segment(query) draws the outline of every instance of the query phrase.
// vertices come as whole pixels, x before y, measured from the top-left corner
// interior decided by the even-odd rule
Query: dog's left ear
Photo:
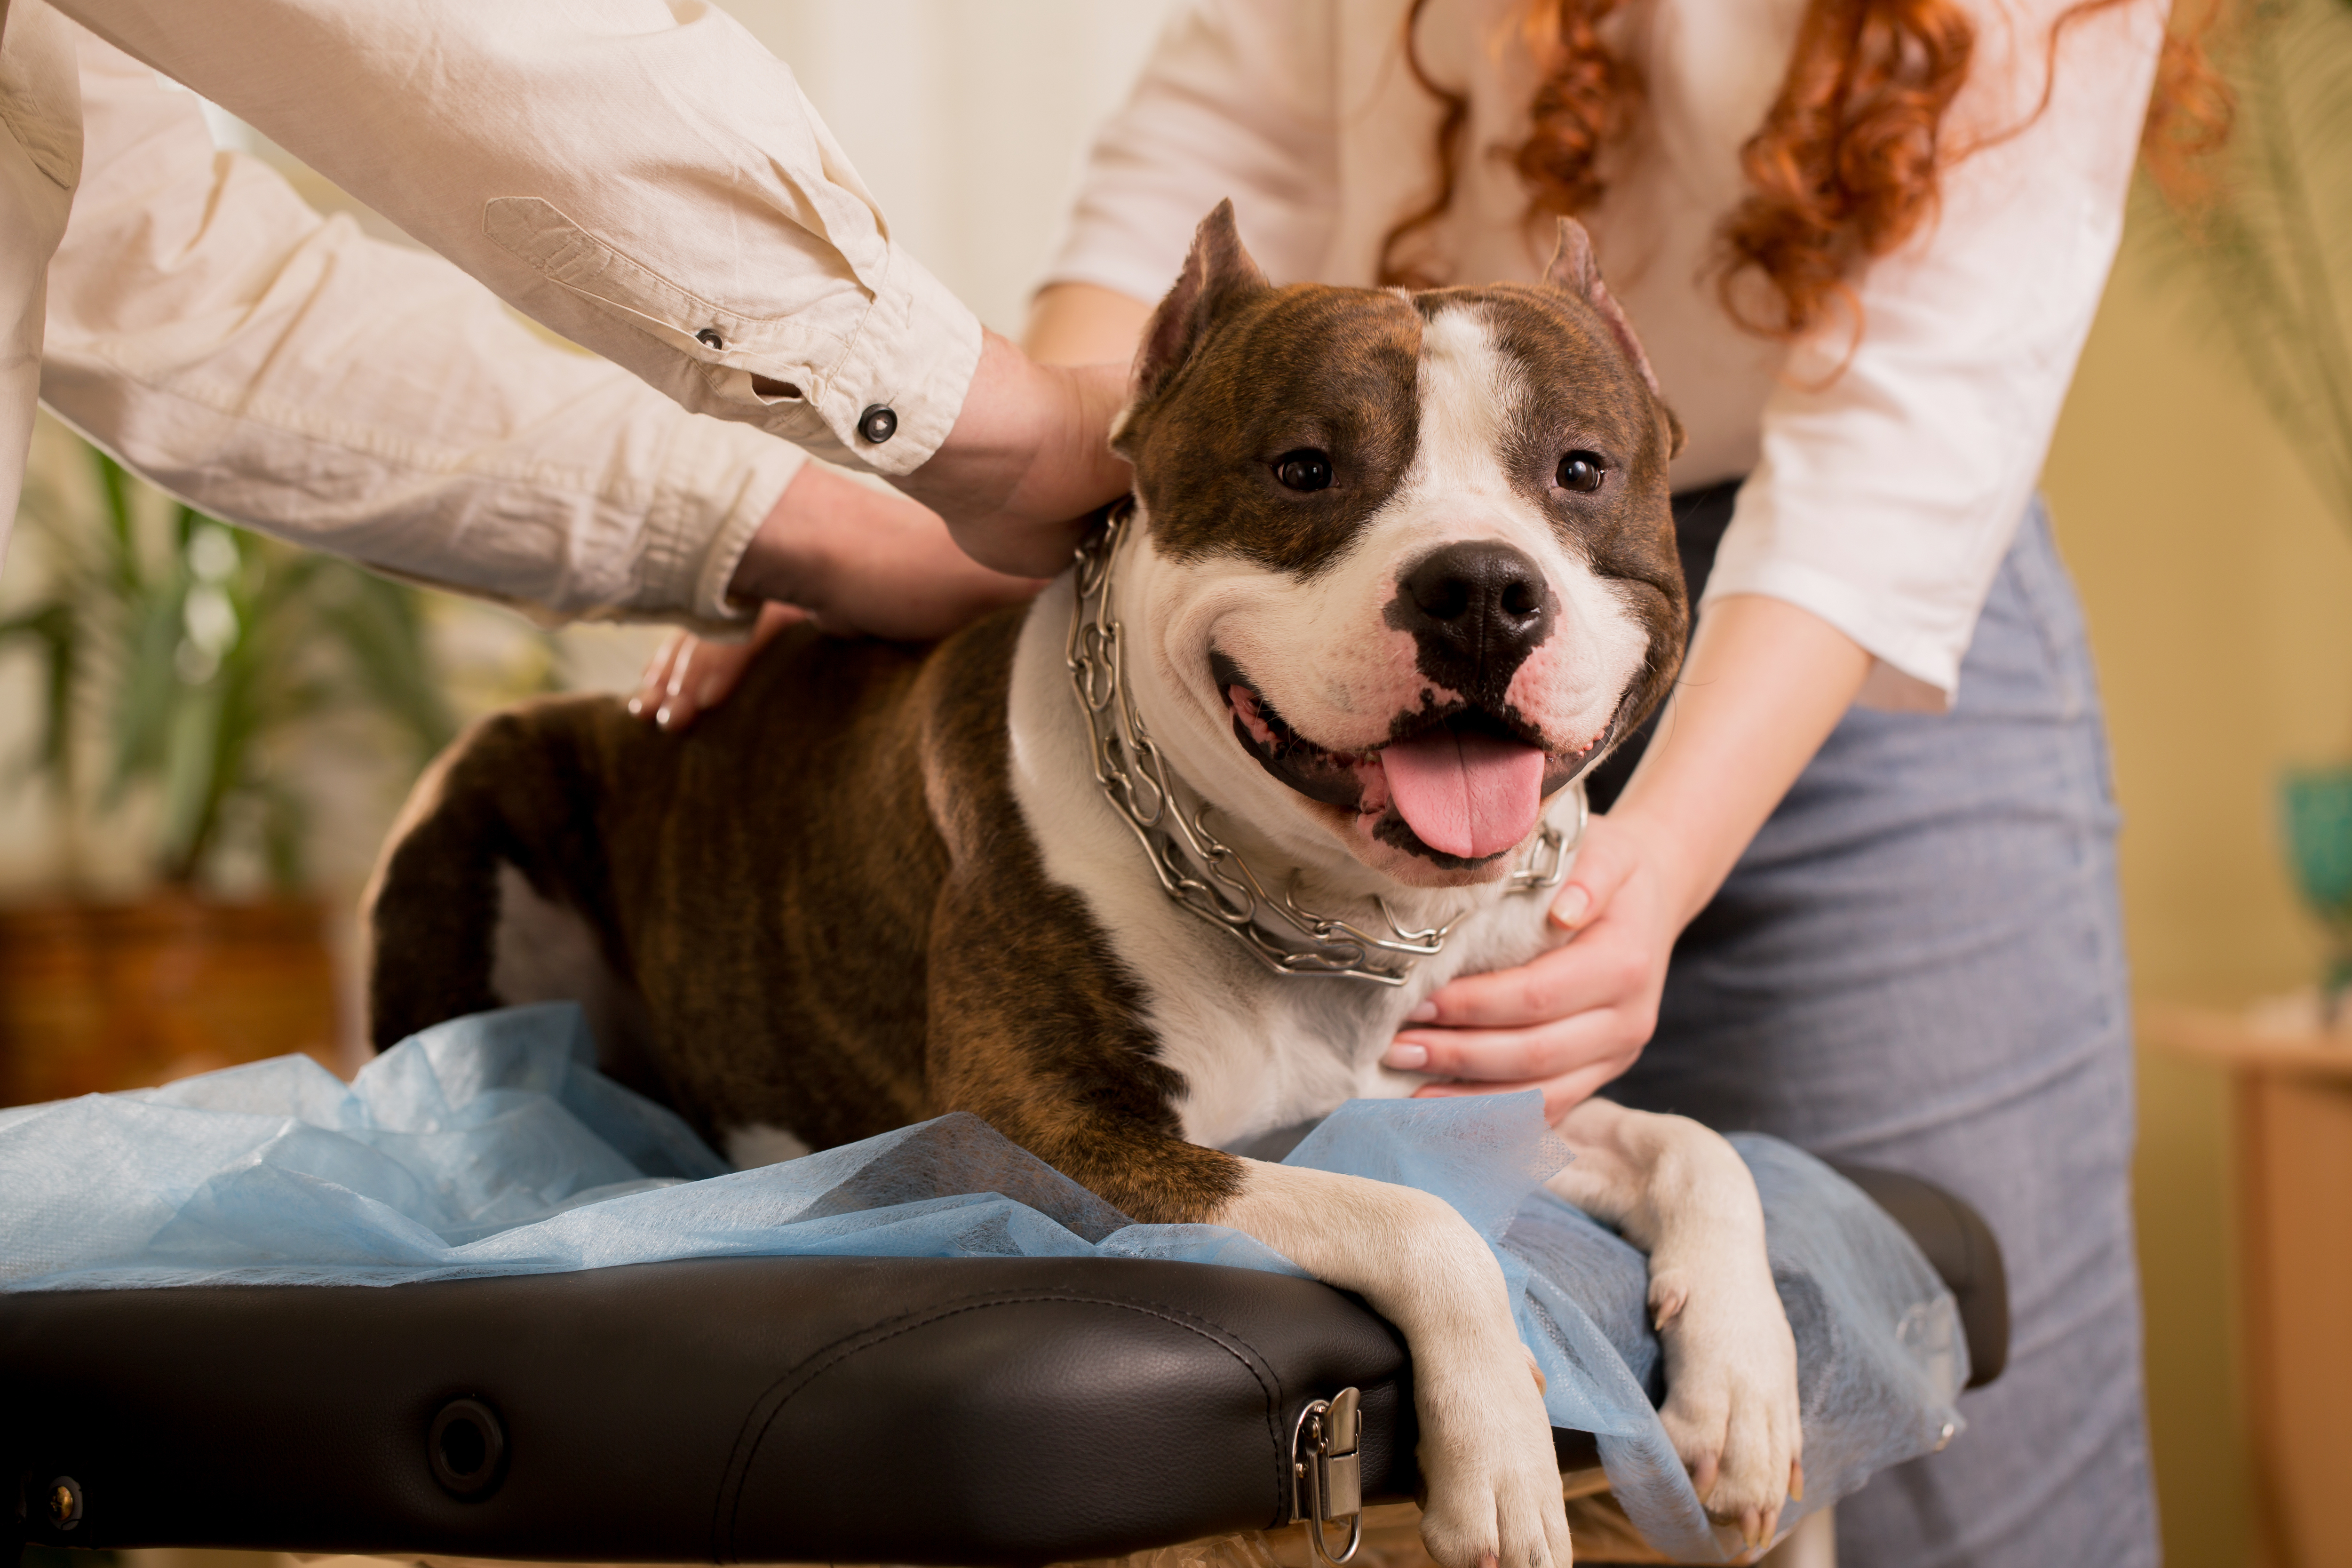
[[[1659,382],[1633,328],[1602,280],[1588,232],[1576,219],[1563,216],[1558,219],[1558,246],[1544,275],[1544,283],[1582,299],[1601,318],[1622,353],[1638,372],[1654,396],[1664,402]],[[1681,449],[1684,440],[1683,428],[1669,406],[1665,411],[1670,433],[1670,456]]]
[[[1151,397],[1191,356],[1216,316],[1236,297],[1272,287],[1241,242],[1231,199],[1223,201],[1199,226],[1178,279],[1153,313],[1140,341],[1133,370],[1131,397],[1137,405]]]

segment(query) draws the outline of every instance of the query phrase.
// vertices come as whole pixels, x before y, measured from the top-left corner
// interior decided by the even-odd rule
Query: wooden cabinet
[[[2232,1171],[2242,1369],[2256,1472],[2256,1505],[2270,1559],[2283,1568],[2352,1568],[2352,1531],[2346,1529],[2344,1507],[2352,1469],[2352,1036],[2262,1025],[2227,1012],[2156,1005],[2144,1012],[2141,1035],[2147,1045],[2220,1064],[2229,1070],[2232,1099]]]
[[[333,1065],[339,1031],[336,984],[322,906],[303,900],[225,905],[163,895],[133,905],[61,904],[0,910],[0,1104],[26,1103],[151,1085],[194,1073],[299,1050]]]

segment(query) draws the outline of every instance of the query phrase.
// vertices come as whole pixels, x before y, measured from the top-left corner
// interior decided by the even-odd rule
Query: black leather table
[[[1415,1483],[1409,1364],[1396,1332],[1351,1297],[1308,1281],[1254,1271],[1142,1260],[730,1258],[380,1288],[219,1287],[0,1295],[0,1477],[12,1478],[17,1539],[71,1547],[190,1546],[583,1560],[1032,1563],[1105,1556],[1291,1519],[1291,1447],[1302,1410],[1349,1387],[1361,1391],[1361,1487],[1368,1500],[1410,1497]],[[1980,1383],[2005,1355],[2006,1304],[1997,1246],[1967,1205],[1910,1178],[1849,1171],[1912,1232],[1959,1295]],[[1589,1438],[1558,1434],[1564,1463],[1591,1463]]]

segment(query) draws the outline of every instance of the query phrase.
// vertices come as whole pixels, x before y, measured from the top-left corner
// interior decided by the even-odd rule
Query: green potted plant
[[[2255,0],[2231,29],[2224,58],[2236,104],[2228,148],[2194,185],[2158,191],[2256,389],[2336,517],[2352,531],[2352,0]],[[2288,770],[2280,784],[2282,836],[2300,889],[2328,931],[2329,952],[2321,983],[2322,1023],[2332,1026],[2352,995],[2352,763]]]
[[[77,897],[0,911],[0,1104],[120,1086],[291,1049],[332,1053],[337,1009],[324,908],[310,892],[302,852],[310,802],[284,764],[289,749],[331,735],[368,738],[405,777],[450,738],[454,725],[427,657],[418,594],[347,563],[243,531],[152,494],[105,455],[89,450],[94,501],[76,506],[53,490],[28,490],[24,520],[49,559],[45,596],[0,621],[0,643],[31,644],[41,662],[42,731],[16,782],[44,784],[64,832],[87,822],[110,834],[144,833],[151,894],[128,902]],[[247,896],[219,896],[239,879]]]

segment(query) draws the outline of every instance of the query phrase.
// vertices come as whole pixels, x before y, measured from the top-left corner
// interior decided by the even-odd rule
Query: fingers
[[[1669,939],[1661,939],[1654,952],[1629,936],[1611,934],[1606,941],[1581,939],[1521,967],[1454,983],[1431,999],[1438,1015],[1433,1024],[1418,1023],[1402,1031],[1382,1060],[1392,1068],[1476,1080],[1546,1079],[1603,1061],[1629,1062],[1653,1033]]]
[[[698,640],[691,634],[674,630],[665,637],[641,674],[638,689],[626,704],[628,712],[667,727],[666,713],[675,680],[687,663]]]
[[[1587,1100],[1631,1066],[1631,1056],[1547,1079],[1515,1082],[1470,1081],[1439,1081],[1423,1085],[1416,1092],[1416,1097],[1428,1098],[1514,1092],[1535,1089],[1544,1096],[1544,1115],[1547,1122],[1555,1121],[1572,1108]]]
[[[1506,1085],[1527,1085],[1601,1068],[1614,1068],[1629,1063],[1642,1043],[1638,1029],[1606,1008],[1578,1013],[1524,1029],[1417,1029],[1397,1037],[1382,1061],[1395,1070],[1424,1072],[1442,1079],[1462,1080],[1465,1089],[1496,1090]]]
[[[1399,1036],[1423,1045],[1431,1054],[1416,1069],[1477,1078],[1547,1077],[1579,1064],[1572,1058],[1554,1057],[1486,1064],[1470,1043],[1511,1038],[1563,1050],[1588,1043],[1580,1035],[1603,1027],[1601,1020],[1590,1020],[1578,1030],[1546,1029],[1600,1011],[1612,1014],[1609,1045],[1619,1047],[1645,1042],[1654,1018],[1657,986],[1664,971],[1664,949],[1653,952],[1630,932],[1622,936],[1553,950],[1519,967],[1456,981],[1434,994]]]
[[[1604,914],[1620,889],[1640,865],[1640,845],[1629,835],[1618,832],[1605,816],[1589,821],[1583,841],[1578,847],[1569,878],[1554,898],[1549,916],[1557,928],[1577,931]]]
[[[797,607],[771,601],[763,606],[750,636],[740,643],[712,643],[681,631],[667,637],[648,664],[626,709],[634,715],[648,718],[664,731],[680,731],[729,697],[759,651],[783,628],[809,616]]]

